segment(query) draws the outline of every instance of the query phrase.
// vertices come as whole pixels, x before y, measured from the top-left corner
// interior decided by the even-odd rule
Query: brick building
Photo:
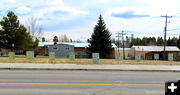
[[[128,55],[130,57],[132,58],[130,59],[134,59],[136,55],[141,55],[141,59],[148,60],[154,60],[154,55],[157,54],[159,55],[159,58],[160,60],[163,59],[163,53],[164,47],[162,46],[132,46],[132,47],[129,52]],[[166,59],[168,59],[168,54],[173,54],[173,60],[175,61],[180,60],[180,49],[178,47],[174,46],[166,46]]]

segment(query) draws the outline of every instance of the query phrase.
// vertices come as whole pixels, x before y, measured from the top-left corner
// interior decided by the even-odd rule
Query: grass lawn
[[[49,64],[80,64],[84,65],[88,64],[89,65],[93,65],[92,63],[92,59],[88,58],[90,59],[84,58],[77,58],[73,61],[71,61],[67,58],[56,58],[56,60],[52,61],[49,60],[48,56],[38,56],[33,60],[28,60],[24,57],[26,56],[16,56],[16,58],[14,59],[10,59],[7,57],[0,57],[0,63],[32,63],[36,64],[40,63]],[[114,59],[100,59],[100,65],[104,64],[121,65],[180,65],[180,62],[178,61],[159,61],[147,60],[143,60],[139,62],[138,62],[134,60],[125,60],[117,61]]]

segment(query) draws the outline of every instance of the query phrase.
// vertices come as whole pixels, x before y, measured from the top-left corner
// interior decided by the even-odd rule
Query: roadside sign
[[[26,51],[26,59],[30,60],[33,59],[34,59],[34,52],[32,51]]]
[[[94,64],[99,64],[99,53],[92,53],[93,63]]]
[[[159,54],[154,54],[154,60],[159,60]]]
[[[136,55],[135,58],[136,61],[140,61],[141,59],[141,55]]]
[[[50,52],[49,55],[49,60],[55,60],[55,52]]]
[[[15,53],[13,52],[9,52],[9,59],[14,59]]]
[[[173,55],[174,54],[170,53],[168,55],[168,61],[173,61]]]
[[[75,59],[75,55],[72,51],[69,55],[69,60],[74,61]]]

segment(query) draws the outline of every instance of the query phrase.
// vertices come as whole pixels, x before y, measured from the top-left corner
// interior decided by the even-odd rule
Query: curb
[[[142,70],[138,69],[140,70],[135,70],[121,69],[68,69],[54,68],[0,68],[0,70],[60,70],[67,71],[65,70],[70,71],[133,71],[140,72],[144,71],[149,72],[180,72],[180,70]]]
[[[70,70],[75,71],[73,70],[79,71],[77,70],[81,71],[79,70],[86,71],[138,71],[155,72],[180,72],[180,66],[174,66],[158,65],[85,65],[69,64],[28,64],[18,63],[14,64],[10,63],[0,63],[0,70]]]

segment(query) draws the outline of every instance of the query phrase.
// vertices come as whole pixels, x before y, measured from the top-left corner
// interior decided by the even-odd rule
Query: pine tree
[[[57,44],[58,40],[58,37],[56,36],[54,36],[53,40],[54,44]]]
[[[32,48],[33,46],[32,38],[31,37],[29,33],[25,31],[27,30],[26,29],[25,26],[22,25],[21,24],[15,34],[15,40],[14,45],[14,49],[23,49]]]
[[[111,38],[111,34],[110,32],[106,27],[106,25],[101,15],[100,14],[99,19],[97,23],[97,25],[95,25],[93,34],[92,34],[90,39],[89,40],[90,43],[89,48],[93,53],[96,52],[96,53],[100,53],[100,57],[103,58],[108,57],[106,56],[112,52]]]
[[[171,46],[177,46],[178,39],[175,37],[174,36],[171,40]]]
[[[170,36],[167,41],[167,46],[171,46],[172,43],[171,42]]]
[[[162,37],[158,37],[157,42],[157,46],[163,46],[163,38]]]
[[[3,38],[2,44],[5,46],[2,48],[11,49],[11,52],[14,48],[14,46],[13,46],[15,42],[15,34],[18,29],[19,23],[18,17],[12,12],[9,12],[7,15],[7,17],[3,17],[3,18],[0,22],[0,24],[2,27],[1,33],[2,32],[1,34],[3,35],[1,35]]]
[[[7,17],[3,17],[3,18],[0,22],[1,27],[2,25],[2,29],[0,31],[0,45],[2,45],[2,47],[0,48],[11,49],[12,52],[15,49],[21,49],[33,47],[32,46],[33,43],[30,42],[32,42],[32,38],[30,37],[29,33],[26,32],[27,29],[24,27],[25,26],[20,24],[17,16],[16,16],[14,12],[10,11],[9,13],[8,11]]]
[[[148,42],[147,44],[147,37],[143,37],[142,42],[141,44],[145,46],[147,46]]]
[[[133,41],[133,45],[142,45],[142,40],[139,38],[134,38]]]
[[[177,44],[177,45],[180,50],[180,34],[179,37]]]
[[[130,39],[127,35],[126,38],[126,42],[125,40],[126,44],[126,48],[129,48],[130,43]]]
[[[42,41],[43,42],[45,42],[45,38],[43,36]]]

